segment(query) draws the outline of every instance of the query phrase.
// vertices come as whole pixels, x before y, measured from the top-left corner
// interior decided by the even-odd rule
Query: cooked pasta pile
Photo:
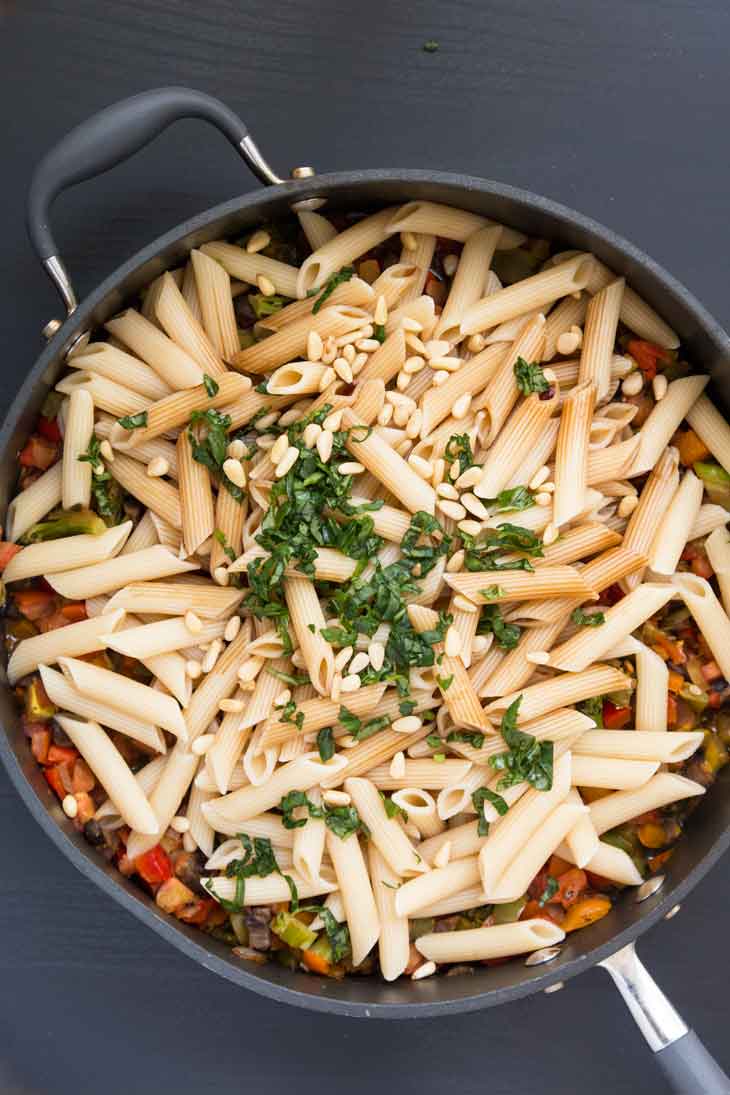
[[[615,897],[666,863],[692,804],[728,758],[730,674],[730,430],[681,356],[677,335],[626,284],[589,253],[566,253],[468,212],[422,201],[357,217],[301,213],[293,223],[261,226],[239,241],[204,244],[183,268],[166,273],[71,358],[20,457],[20,489],[9,506],[3,554],[9,681],[22,703],[29,744],[69,818],[123,873],[138,878],[163,909],[235,945],[236,954],[334,976],[377,969],[388,981],[532,952],[607,914]]]

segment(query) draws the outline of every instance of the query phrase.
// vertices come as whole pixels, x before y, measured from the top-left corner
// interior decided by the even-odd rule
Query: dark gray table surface
[[[729,323],[727,198],[730,170],[725,133],[730,91],[730,12],[726,0],[587,0],[412,0],[363,4],[342,0],[127,0],[8,0],[0,6],[0,130],[4,137],[0,350],[3,411],[41,346],[40,329],[59,307],[27,246],[22,223],[26,188],[33,164],[57,137],[97,108],[140,89],[183,82],[218,95],[243,115],[264,152],[283,173],[295,164],[312,163],[321,170],[384,166],[450,169],[499,179],[551,196],[599,219],[636,242],[685,282],[727,327]],[[4,1095],[150,1094],[199,1095],[257,1089],[265,1093],[393,1090],[436,1091],[451,1083],[470,1095],[664,1092],[650,1055],[603,973],[591,971],[554,995],[462,1017],[409,1023],[350,1021],[288,1009],[239,990],[190,963],[84,880],[49,844],[0,772],[0,1092]],[[65,257],[82,293],[142,244],[189,215],[255,185],[220,137],[199,124],[182,123],[124,167],[58,201],[55,219]],[[677,918],[655,930],[640,948],[662,985],[724,1063],[728,1066],[726,920],[730,889],[726,860],[699,886]],[[427,38],[441,43],[434,55],[420,49]]]

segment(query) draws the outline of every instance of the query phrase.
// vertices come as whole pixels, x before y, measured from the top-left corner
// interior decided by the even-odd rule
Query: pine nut
[[[258,421],[257,425],[258,431],[264,431],[278,421],[279,417],[279,412],[274,411],[264,416]]]
[[[458,502],[447,500],[441,500],[437,502],[437,507],[442,513],[456,521],[462,521],[466,516],[467,510]]]
[[[224,638],[226,642],[230,642],[236,638],[241,626],[241,616],[232,616],[227,623],[224,632]]]
[[[458,501],[459,497],[458,491],[456,489],[451,483],[441,483],[436,489],[437,496],[456,501]]]
[[[275,475],[277,479],[283,478],[293,467],[299,457],[299,449],[291,445],[287,450],[284,456],[275,468]]]
[[[418,247],[418,243],[415,234],[409,231],[402,231],[400,234],[401,242],[403,249],[410,251],[416,251]]]
[[[186,662],[185,668],[186,674],[192,681],[198,679],[202,674],[202,670],[199,663],[193,659],[191,659]]]
[[[246,482],[245,471],[240,460],[228,458],[223,462],[223,473],[237,486],[243,488]]]
[[[533,477],[528,484],[530,490],[536,491],[549,477],[550,472],[548,465],[543,465]]]
[[[360,674],[363,670],[367,668],[370,663],[368,654],[363,651],[359,651],[353,658],[349,666],[349,672],[352,674]]]
[[[169,462],[163,457],[159,456],[152,459],[148,465],[146,470],[149,477],[161,477],[166,475],[169,471]]]
[[[317,437],[316,446],[320,459],[323,463],[327,463],[330,458],[334,440],[332,432],[328,430],[323,430],[321,434]]]
[[[390,421],[392,417],[394,409],[392,405],[393,404],[385,403],[378,414],[377,420],[379,425],[386,426]]]
[[[410,417],[406,425],[406,437],[414,441],[420,434],[422,423],[422,411],[418,408]]]
[[[226,455],[228,458],[241,461],[241,460],[245,453],[246,449],[244,442],[240,439],[236,439],[227,446]]]
[[[401,717],[392,722],[391,727],[394,731],[401,733],[412,733],[420,729],[422,725],[422,719],[415,715],[411,715]]]
[[[405,426],[411,416],[412,412],[408,406],[397,406],[394,410],[393,421],[394,425],[401,427]]]
[[[463,568],[465,553],[463,549],[458,549],[449,559],[446,565],[446,571],[450,573],[457,573]]]
[[[415,375],[425,368],[426,362],[423,357],[416,355],[407,358],[403,366],[403,371],[410,376]]]
[[[276,289],[273,283],[269,278],[262,274],[259,274],[256,279],[256,283],[259,290],[264,296],[272,296],[276,294]]]
[[[325,391],[335,380],[337,375],[334,369],[328,366],[323,373],[319,383],[318,389],[320,393]],[[324,361],[324,356],[322,360]]]
[[[472,400],[472,393],[466,392],[459,397],[455,402],[452,409],[452,416],[458,420],[463,419],[468,413]]]
[[[621,386],[622,393],[627,396],[632,396],[637,395],[642,391],[644,384],[644,380],[643,375],[640,370],[636,370],[624,379]]]
[[[551,493],[546,491],[545,491],[536,494],[534,499],[537,506],[549,506],[552,500]]]
[[[482,351],[486,345],[486,340],[484,335],[478,333],[469,337],[467,344],[467,348],[470,353],[476,354]]]
[[[356,356],[356,352],[354,344],[350,343],[344,347],[343,351],[342,356],[348,364],[352,365],[353,362]]]
[[[332,432],[336,432],[340,429],[342,421],[342,410],[337,410],[328,415],[324,420],[322,424],[322,428]]]
[[[424,479],[429,480],[433,472],[433,465],[428,461],[413,452],[408,458],[408,463],[419,476]]]
[[[346,383],[352,383],[353,377],[351,366],[345,358],[339,356],[334,363],[334,370],[337,376]]]
[[[351,804],[351,796],[346,792],[330,789],[322,791],[322,799],[327,805],[334,806],[347,806]]]
[[[388,309],[386,300],[383,295],[379,295],[376,301],[374,312],[374,320],[377,325],[382,326],[387,322],[388,316]]]
[[[367,652],[370,664],[374,670],[379,671],[383,666],[385,654],[385,646],[380,642],[375,640],[370,642]]]
[[[404,392],[410,383],[411,379],[410,375],[401,370],[398,374],[396,380],[396,386],[399,392]]]
[[[214,580],[218,585],[225,586],[229,585],[230,577],[226,566],[219,566],[214,569],[212,576]]]
[[[405,755],[402,751],[398,751],[393,757],[389,769],[389,774],[394,779],[402,779],[405,775],[406,770]]]
[[[543,535],[543,544],[548,546],[556,541],[559,536],[559,531],[554,523],[549,523],[545,529]]]
[[[214,667],[222,649],[221,639],[217,639],[211,643],[201,663],[201,667],[204,673],[210,672]]]
[[[283,707],[291,700],[292,696],[291,690],[287,688],[276,697],[274,701],[274,707]]]
[[[475,657],[485,653],[488,649],[490,645],[490,638],[486,636],[478,635],[472,640],[472,655]]]
[[[243,700],[234,698],[224,698],[219,701],[219,709],[226,713],[239,713],[243,711],[246,705]]]
[[[474,537],[478,536],[482,527],[479,522],[467,519],[468,520],[463,520],[458,523],[458,529],[467,536]]]
[[[343,476],[352,475],[357,475],[362,474],[365,470],[364,466],[358,462],[354,461],[348,461],[342,463],[337,467],[337,471]]]
[[[351,673],[343,678],[341,684],[341,691],[345,693],[349,693],[357,691],[361,685],[361,679],[357,674]]]
[[[665,397],[668,387],[668,381],[665,375],[659,374],[653,378],[652,385],[654,397],[657,402]]]
[[[270,451],[270,458],[274,464],[278,464],[285,454],[289,446],[288,438],[286,434],[281,434]]]
[[[618,517],[628,517],[635,510],[638,505],[638,499],[637,495],[627,495],[620,500],[617,509]]]
[[[62,801],[62,807],[64,812],[69,818],[73,819],[77,816],[78,810],[78,803],[73,794],[67,794]]]
[[[448,371],[444,370],[439,370],[434,372],[432,379],[432,386],[437,388],[446,383],[450,375]]]
[[[489,517],[489,512],[480,500],[472,493],[466,492],[461,495],[460,502],[472,514],[481,520],[485,520]]]
[[[432,484],[436,487],[444,478],[446,465],[443,458],[439,458],[433,463]]]
[[[411,412],[415,410],[417,405],[415,400],[408,396],[402,393],[390,391],[386,391],[385,396],[386,402],[391,403],[394,407],[403,406],[408,407]]]
[[[435,962],[431,961],[426,961],[415,970],[411,975],[411,980],[418,980],[426,978],[434,974],[437,968]]]
[[[458,610],[470,614],[477,613],[479,610],[477,605],[470,601],[463,594],[455,594],[453,598],[453,607]]]
[[[311,421],[305,428],[303,432],[302,439],[304,444],[308,449],[312,449],[315,445],[318,438],[322,431],[322,426],[317,423]]]
[[[246,249],[247,253],[252,254],[259,252],[269,246],[271,238],[268,232],[262,229],[258,229],[250,237],[246,244]]]
[[[347,646],[338,652],[334,659],[334,667],[337,672],[341,672],[347,664],[353,654],[353,646]]]
[[[443,270],[447,277],[453,277],[459,264],[459,257],[455,254],[449,254],[444,257],[442,262]]]
[[[440,371],[446,370],[449,373],[457,372],[462,364],[463,359],[459,357],[446,355],[432,358],[429,363],[432,369]]]
[[[461,634],[453,625],[448,628],[445,638],[444,645],[444,650],[447,656],[452,657],[456,657],[461,654],[463,645]]]
[[[451,347],[450,343],[441,339],[431,339],[425,343],[427,358],[431,361],[435,358],[445,357],[449,354]]]
[[[579,348],[582,342],[582,334],[578,328],[572,328],[568,331],[563,333],[557,338],[556,345],[557,352],[564,356],[568,356],[576,352]]]
[[[184,620],[187,630],[193,634],[197,634],[201,632],[203,628],[202,620],[193,612],[189,610],[185,615]]]
[[[100,445],[100,452],[103,458],[109,462],[113,462],[115,458],[113,450],[108,439],[104,439]]]
[[[369,354],[380,348],[381,343],[376,339],[361,339],[355,344],[358,351],[365,352]]]
[[[170,827],[176,832],[182,835],[182,834],[187,833],[190,828],[190,821],[185,817],[181,815],[175,815],[170,822]]]
[[[412,333],[408,333],[405,338],[406,346],[411,349],[420,356],[425,356],[425,346],[422,340],[416,335]]]
[[[549,664],[550,658],[550,654],[545,651],[537,651],[533,652],[530,652],[525,655],[527,661],[536,665],[545,665]]]
[[[423,331],[423,326],[420,322],[413,318],[408,316],[404,316],[399,325],[404,331],[418,334]]]
[[[253,656],[244,661],[238,668],[237,675],[239,682],[246,682],[253,681],[262,667],[264,659]]]
[[[353,375],[356,376],[368,362],[369,356],[367,352],[361,351],[356,356],[352,364]]]
[[[342,676],[338,673],[334,673],[331,688],[331,700],[334,702],[338,702],[340,698],[342,681]]]
[[[462,489],[466,489],[476,485],[482,479],[482,468],[475,465],[463,472],[456,481],[457,488]]]

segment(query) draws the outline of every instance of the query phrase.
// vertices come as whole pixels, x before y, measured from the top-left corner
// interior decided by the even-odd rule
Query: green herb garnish
[[[489,758],[489,763],[493,768],[504,773],[498,784],[498,789],[502,790],[523,782],[527,782],[538,790],[551,790],[553,779],[554,744],[550,741],[540,741],[533,736],[517,729],[517,717],[522,698],[521,694],[510,705],[502,718],[500,731],[509,751]]]
[[[444,451],[444,460],[449,469],[454,462],[458,462],[460,475],[474,464],[474,457],[468,433],[451,435]]]
[[[503,587],[497,585],[493,585],[479,590],[478,593],[487,600],[492,600],[506,596],[506,592]]]
[[[478,816],[478,836],[487,836],[489,833],[489,823],[486,818],[484,812],[484,806],[486,802],[492,805],[500,816],[506,814],[509,808],[507,803],[502,796],[486,787],[482,787],[473,792],[471,798],[472,804]]]
[[[320,758],[323,762],[327,762],[335,754],[335,742],[332,727],[324,727],[318,732],[316,742]]]
[[[124,428],[130,430],[134,430],[140,428],[145,428],[147,425],[147,411],[143,411],[136,414],[125,416],[118,419],[118,423]]]
[[[453,742],[468,744],[477,750],[483,747],[485,735],[482,732],[474,730],[454,730],[449,733],[446,739],[447,743]]]
[[[273,873],[282,874],[290,889],[293,907],[297,906],[297,895],[296,888],[290,876],[281,873],[269,838],[257,837],[252,838],[241,832],[238,836],[243,848],[243,856],[230,862],[225,869],[225,877],[236,879],[235,895],[233,901],[216,898],[227,912],[240,912],[244,906],[246,879],[252,877],[266,877]],[[209,891],[214,894],[213,879],[208,879],[205,884]]]
[[[571,621],[578,626],[597,627],[605,624],[605,617],[604,613],[600,611],[592,613],[586,613],[581,607],[577,607],[571,614]]]
[[[353,714],[345,707],[341,705],[339,713],[339,721],[348,733],[357,741],[363,741],[390,725],[390,719],[386,716],[382,716],[371,719],[364,723],[357,716]]]
[[[206,373],[203,373],[203,382],[207,395],[212,399],[219,393],[219,385],[217,381]]]
[[[124,493],[120,485],[106,468],[101,455],[99,438],[92,433],[86,453],[79,456],[79,461],[91,463],[92,477],[91,489],[96,511],[108,527],[118,525],[124,519],[123,499]]]
[[[532,393],[541,393],[550,390],[550,384],[545,378],[541,366],[537,363],[529,363],[519,356],[514,366],[514,373],[517,386],[523,395],[527,396]]]
[[[330,276],[323,287],[319,296],[312,307],[312,314],[316,314],[321,308],[324,303],[339,285],[350,280],[355,275],[355,269],[351,266],[347,266]]]
[[[512,650],[517,646],[521,635],[521,629],[518,625],[505,622],[503,615],[498,605],[487,605],[483,607],[477,629],[478,634],[484,635],[494,633],[496,646],[504,650]]]
[[[226,537],[224,533],[221,529],[215,529],[213,535],[215,539],[223,549],[224,553],[231,561],[235,561],[236,557],[236,553],[232,547],[228,545]]]
[[[384,324],[374,324],[373,338],[382,344],[385,340],[386,336],[386,329]]]
[[[453,674],[446,677],[437,676],[437,682],[442,691],[447,691],[451,685],[454,678]]]
[[[544,889],[538,900],[538,904],[541,908],[548,904],[558,891],[559,889],[559,884],[556,878],[551,875],[548,875]]]
[[[357,810],[353,805],[327,808],[325,816],[325,823],[330,830],[341,839],[346,839],[354,834],[361,832],[365,835],[369,835],[367,828],[362,821]]]
[[[282,812],[282,824],[288,830],[300,828],[306,825],[308,818],[322,819],[325,815],[325,810],[309,799],[305,792],[296,790],[290,792],[281,799],[279,807]],[[305,807],[308,812],[308,817],[294,819],[293,812],[300,807]]]

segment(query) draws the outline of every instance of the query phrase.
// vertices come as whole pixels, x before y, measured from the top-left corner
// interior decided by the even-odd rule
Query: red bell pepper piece
[[[614,704],[609,700],[604,700],[603,705],[603,719],[604,727],[610,729],[619,729],[625,727],[631,722],[632,716],[632,709],[629,707],[618,706]]]
[[[162,847],[158,844],[135,860],[135,868],[145,882],[151,885],[157,885],[169,879],[174,873],[171,861]]]
[[[43,416],[39,416],[37,427],[39,435],[52,442],[57,443],[61,441],[61,432],[56,418],[47,418]]]
[[[68,622],[80,622],[87,619],[87,612],[85,602],[74,602],[63,605],[60,611]]]
[[[9,562],[18,552],[22,550],[21,546],[15,543],[0,541],[0,572],[4,571],[5,568]]]
[[[47,763],[53,765],[69,762],[74,763],[79,756],[78,751],[73,747],[59,746],[55,744],[51,744],[48,751],[48,758]]]
[[[13,593],[17,608],[21,615],[32,621],[40,618],[50,612],[55,596],[54,592],[47,592],[43,590],[28,589]]]
[[[33,435],[28,441],[19,455],[19,461],[21,465],[46,470],[55,463],[58,455],[57,445],[41,436]]]
[[[659,362],[669,364],[672,360],[670,354],[661,347],[648,341],[635,339],[628,342],[627,348],[629,353],[636,361],[638,366],[648,380],[652,379],[656,376]]]
[[[59,767],[48,767],[43,769],[43,774],[49,785],[56,795],[61,801],[66,796],[67,792],[61,777],[61,772]]]

